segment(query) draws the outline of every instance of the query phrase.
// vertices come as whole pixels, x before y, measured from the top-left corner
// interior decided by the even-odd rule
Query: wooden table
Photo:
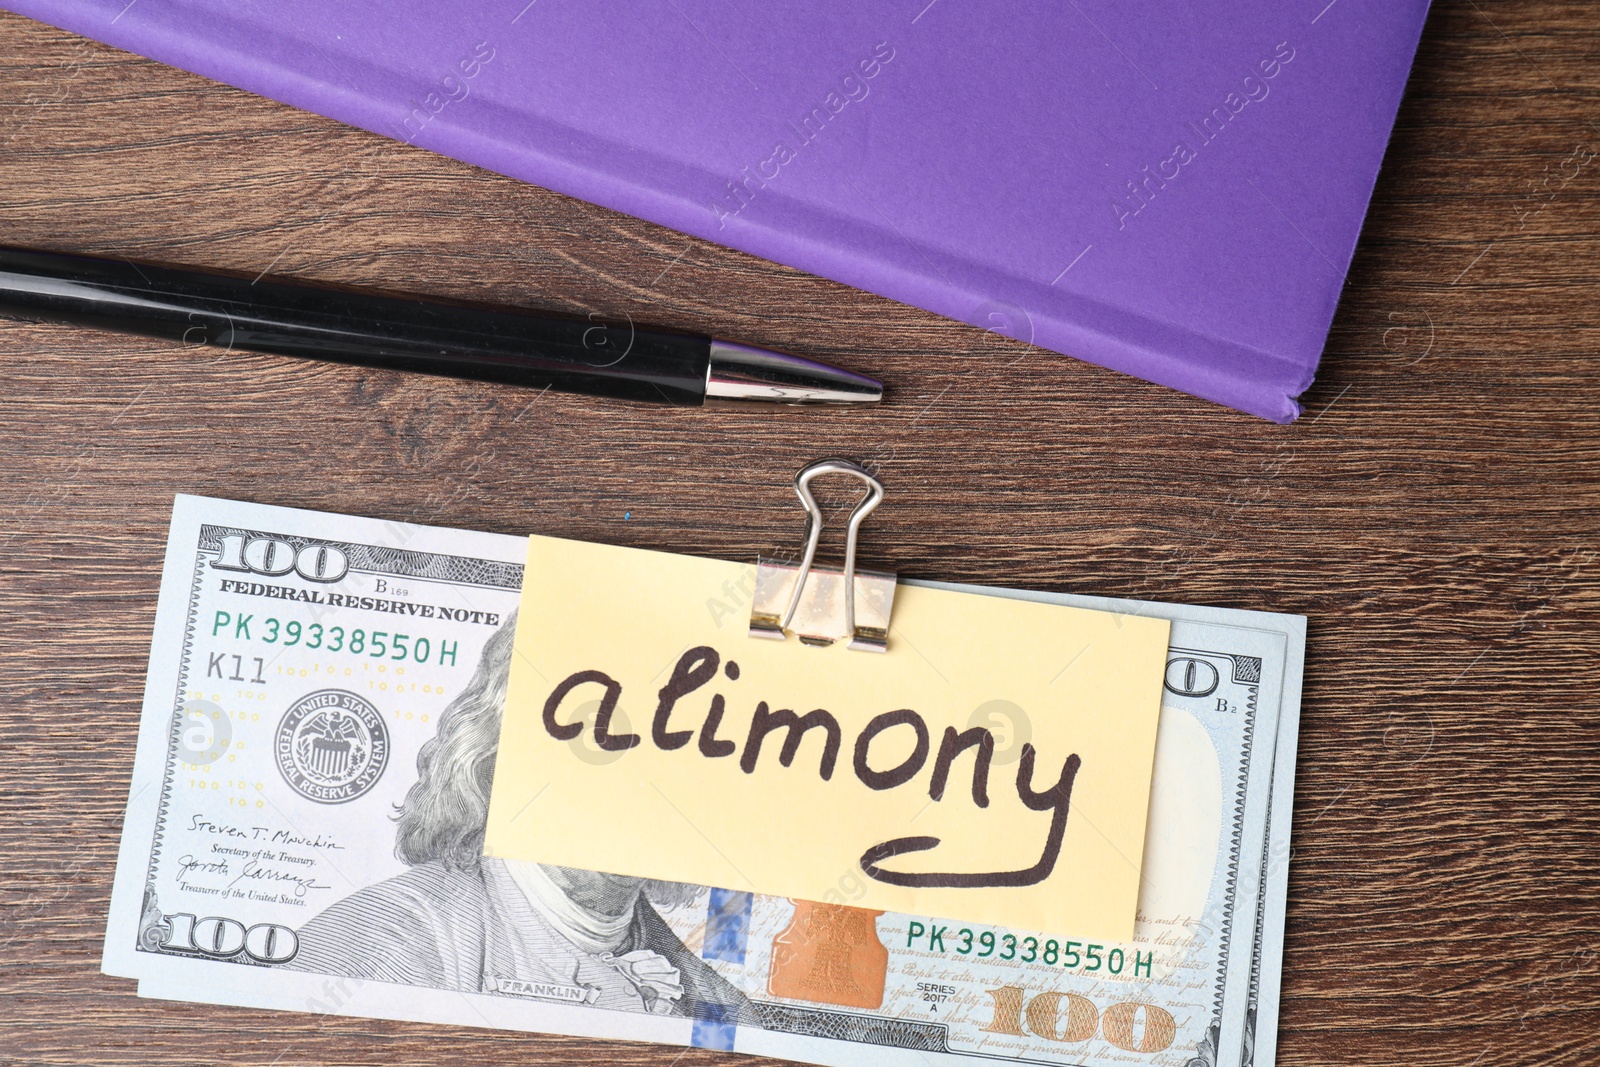
[[[1590,4],[1440,0],[1431,18],[1307,415],[1295,426],[1276,426],[290,109],[14,16],[0,16],[0,195],[4,242],[494,300],[725,332],[832,360],[890,381],[893,395],[877,414],[808,412],[772,417],[651,409],[133,339],[1,320],[0,510],[4,616],[0,626],[1,796],[0,1063],[748,1063],[734,1056],[615,1043],[143,1001],[97,969],[172,494],[187,492],[505,532],[533,531],[739,559],[800,537],[789,475],[828,452],[869,458],[890,486],[863,551],[906,575],[1303,613],[1310,623],[1280,1040],[1281,1062],[1463,1067],[1600,1063],[1600,237],[1600,39]]]

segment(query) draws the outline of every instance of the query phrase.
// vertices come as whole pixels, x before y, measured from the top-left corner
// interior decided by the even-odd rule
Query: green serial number
[[[953,929],[945,925],[912,921],[908,925],[906,947],[914,947],[922,940],[929,951],[945,952],[1026,963],[1041,962],[1046,965],[1082,970],[1085,974],[1101,971],[1118,976],[1128,967],[1134,975],[1150,976],[1155,953],[1135,951],[1130,959],[1123,949],[1078,941],[1041,940],[1032,936],[1018,937],[1008,932],[997,937],[991,929],[977,934],[970,928]]]
[[[334,625],[325,627],[319,623],[303,624],[295,619],[285,622],[273,617],[264,617],[258,621],[254,615],[235,615],[219,610],[214,615],[213,638],[231,630],[234,639],[353,655],[376,659],[423,664],[433,661],[441,665],[455,665],[459,642],[441,640],[436,644],[428,638],[393,632],[350,628]]]

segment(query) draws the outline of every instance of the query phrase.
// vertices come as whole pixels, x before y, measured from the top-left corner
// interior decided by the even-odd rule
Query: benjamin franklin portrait
[[[686,901],[694,887],[482,856],[482,846],[516,621],[514,614],[488,642],[470,684],[443,712],[435,735],[418,754],[418,776],[397,816],[396,853],[410,870],[357,892],[316,915],[299,932],[299,953],[288,966],[314,972],[469,992],[482,992],[635,1011],[737,1021],[750,1009],[747,999],[684,945],[651,905]]]

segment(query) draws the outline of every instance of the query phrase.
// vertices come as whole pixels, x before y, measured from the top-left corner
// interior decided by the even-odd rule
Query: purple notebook
[[[460,0],[447,6],[418,0],[2,0],[12,10],[196,73],[655,222],[1281,422],[1293,420],[1312,381],[1427,11],[1427,0],[1183,0],[1141,5],[1095,0],[1050,4],[964,0],[837,0],[755,5],[724,0]]]

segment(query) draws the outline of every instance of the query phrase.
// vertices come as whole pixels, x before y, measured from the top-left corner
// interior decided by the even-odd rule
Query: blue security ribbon
[[[714,888],[710,890],[702,957],[709,960],[720,960],[737,964],[744,963],[749,932],[753,898],[751,893]]]
[[[751,893],[712,888],[708,901],[702,957],[708,960],[719,960],[739,965],[745,961],[753,901]],[[734,1047],[737,1025],[735,1010],[724,1004],[711,1002],[696,1002],[693,1013],[694,1019],[691,1042],[694,1047],[731,1051]]]
[[[734,1050],[735,1038],[737,1028],[733,1010],[728,1005],[712,1002],[697,1002],[694,1007],[694,1019],[691,1041],[693,1047],[730,1051]]]

